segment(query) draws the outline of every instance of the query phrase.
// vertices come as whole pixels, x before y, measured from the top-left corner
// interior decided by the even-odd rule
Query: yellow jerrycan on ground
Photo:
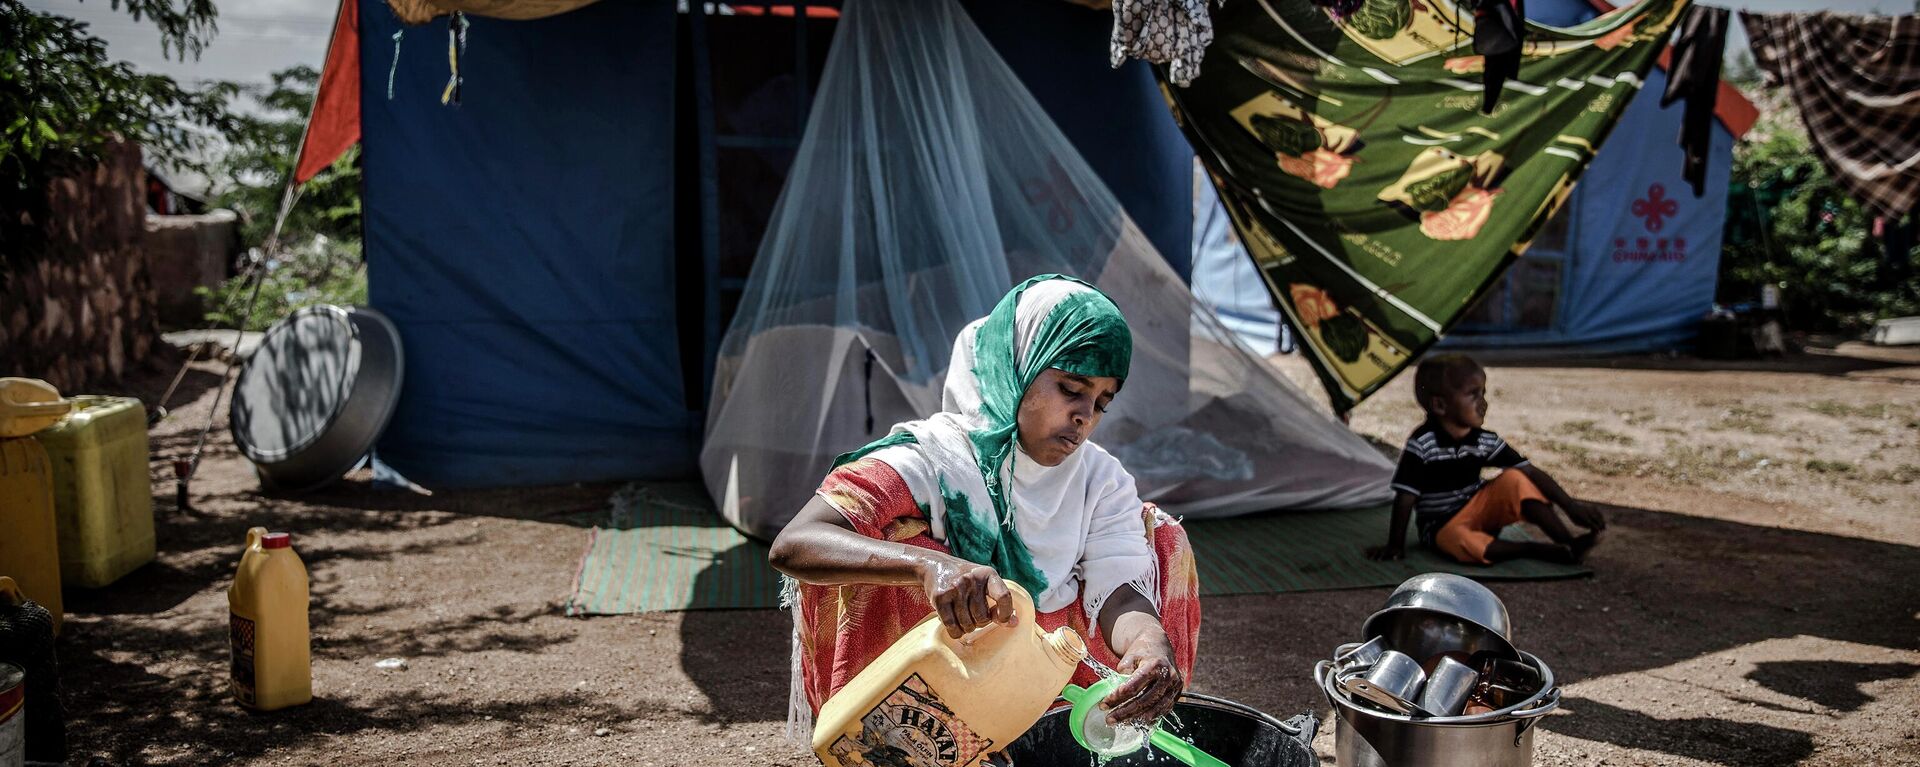
[[[24,437],[52,425],[66,415],[71,406],[52,385],[37,379],[0,377],[0,438]]]
[[[52,464],[42,446],[30,437],[0,438],[0,576],[11,576],[26,596],[52,613],[56,634],[63,623],[59,549],[53,491]]]
[[[68,399],[73,409],[65,418],[34,435],[54,465],[54,491],[63,584],[101,589],[155,558],[154,516],[148,470],[149,458],[146,411],[138,399],[125,397],[75,396]]]
[[[304,704],[312,700],[308,610],[309,605],[308,576],[304,565],[292,548],[289,533],[270,533],[259,527],[248,530],[247,545],[229,593],[232,688],[238,703],[259,710],[271,710]]]
[[[907,632],[822,706],[813,735],[812,747],[826,767],[916,765],[923,767],[973,767],[985,756],[1001,750],[1031,727],[1045,712],[1071,678],[1087,651],[1083,639],[1068,627],[1045,633],[1037,623],[1032,599],[1021,586],[1007,581],[1019,620],[1014,627],[993,624],[955,640],[933,614]]]

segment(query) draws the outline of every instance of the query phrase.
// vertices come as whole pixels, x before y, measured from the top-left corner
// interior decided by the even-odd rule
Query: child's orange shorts
[[[1522,504],[1529,500],[1547,502],[1546,498],[1524,473],[1516,469],[1506,469],[1486,484],[1435,534],[1435,547],[1455,560],[1467,563],[1492,564],[1485,556],[1487,548],[1505,527],[1523,521]]]

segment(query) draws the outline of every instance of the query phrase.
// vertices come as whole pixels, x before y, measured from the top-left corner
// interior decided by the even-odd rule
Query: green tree
[[[216,175],[221,185],[216,204],[238,212],[243,222],[243,238],[248,245],[262,245],[270,233],[296,160],[296,153],[321,74],[303,64],[271,74],[268,85],[229,83],[227,87],[252,99],[257,109],[236,119],[237,124],[226,136],[228,146],[217,165]],[[358,240],[361,231],[359,150],[357,145],[301,186],[298,204],[291,208],[282,229],[283,238],[296,239],[318,234],[337,240]]]
[[[203,291],[208,321],[220,326],[244,325],[249,330],[261,330],[298,308],[321,303],[348,305],[366,304],[366,280],[360,253],[361,204],[359,151],[357,145],[299,187],[298,197],[281,226],[277,247],[262,255],[256,271],[243,273],[217,288]],[[265,85],[228,84],[231,90],[251,98],[256,108],[237,118],[235,127],[226,135],[227,149],[216,165],[215,178],[221,186],[216,204],[234,210],[241,218],[243,244],[258,251],[266,249],[294,166],[305,122],[319,82],[319,73],[310,67],[298,66],[274,73]],[[261,282],[257,292],[251,283],[255,278]]]
[[[86,24],[52,13],[32,11],[16,0],[0,0],[0,120],[0,211],[0,250],[9,266],[17,259],[42,257],[47,245],[44,232],[49,182],[89,169],[115,141],[138,143],[149,158],[178,166],[202,169],[202,150],[236,125],[227,103],[236,93],[229,84],[191,90],[164,76],[139,72],[127,63],[108,60],[105,42],[91,35]],[[216,32],[216,11],[210,0],[112,0],[113,8],[155,25],[168,56],[198,56]]]

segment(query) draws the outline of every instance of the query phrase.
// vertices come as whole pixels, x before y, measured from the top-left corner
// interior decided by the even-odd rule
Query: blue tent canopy
[[[694,476],[703,421],[704,389],[728,299],[718,266],[720,235],[758,239],[765,221],[721,217],[715,188],[718,152],[746,146],[775,159],[753,176],[767,202],[785,175],[780,153],[797,138],[739,137],[716,143],[712,92],[688,95],[700,78],[725,76],[693,65],[730,49],[722,38],[690,44],[685,16],[668,0],[604,2],[533,22],[471,18],[458,105],[439,103],[449,77],[445,20],[405,30],[380,0],[360,0],[365,247],[371,304],[394,320],[405,346],[405,382],[399,406],[377,449],[383,461],[426,486],[489,486]],[[1144,64],[1108,69],[1104,53],[1111,15],[1060,3],[979,0],[969,5],[985,32],[1154,243],[1184,273],[1191,225],[1186,174],[1190,157]],[[804,74],[782,86],[805,100]]]
[[[1714,121],[1704,196],[1696,198],[1683,178],[1684,154],[1677,142],[1685,104],[1658,105],[1668,78],[1664,69],[1655,68],[1574,189],[1568,201],[1482,301],[1439,345],[1443,348],[1534,348],[1606,353],[1658,350],[1690,345],[1715,296],[1734,135],[1723,121]],[[1606,10],[1586,0],[1538,0],[1527,5],[1530,18],[1565,27],[1585,21]]]
[[[1589,352],[1647,351],[1690,345],[1714,300],[1729,180],[1733,137],[1724,125],[1714,124],[1704,196],[1696,198],[1682,175],[1684,156],[1676,141],[1684,105],[1658,106],[1667,75],[1655,69],[1576,187],[1560,214],[1548,222],[1527,252],[1441,345],[1452,348],[1576,347]]]

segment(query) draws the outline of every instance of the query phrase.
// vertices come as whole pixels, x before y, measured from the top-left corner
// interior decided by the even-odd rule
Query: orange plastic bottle
[[[242,705],[261,710],[271,710],[305,704],[312,699],[308,613],[309,601],[307,572],[286,533],[266,533],[262,527],[248,530],[248,544],[229,592],[232,689]]]
[[[873,764],[916,764],[943,767],[972,767],[984,756],[1001,750],[1032,726],[1065,687],[1087,650],[1081,636],[1066,627],[1049,633],[1038,627],[1031,598],[1019,585],[1008,582],[1019,620],[1013,628],[995,624],[954,640],[934,615],[913,627],[822,706],[811,745],[826,767],[850,767]]]

